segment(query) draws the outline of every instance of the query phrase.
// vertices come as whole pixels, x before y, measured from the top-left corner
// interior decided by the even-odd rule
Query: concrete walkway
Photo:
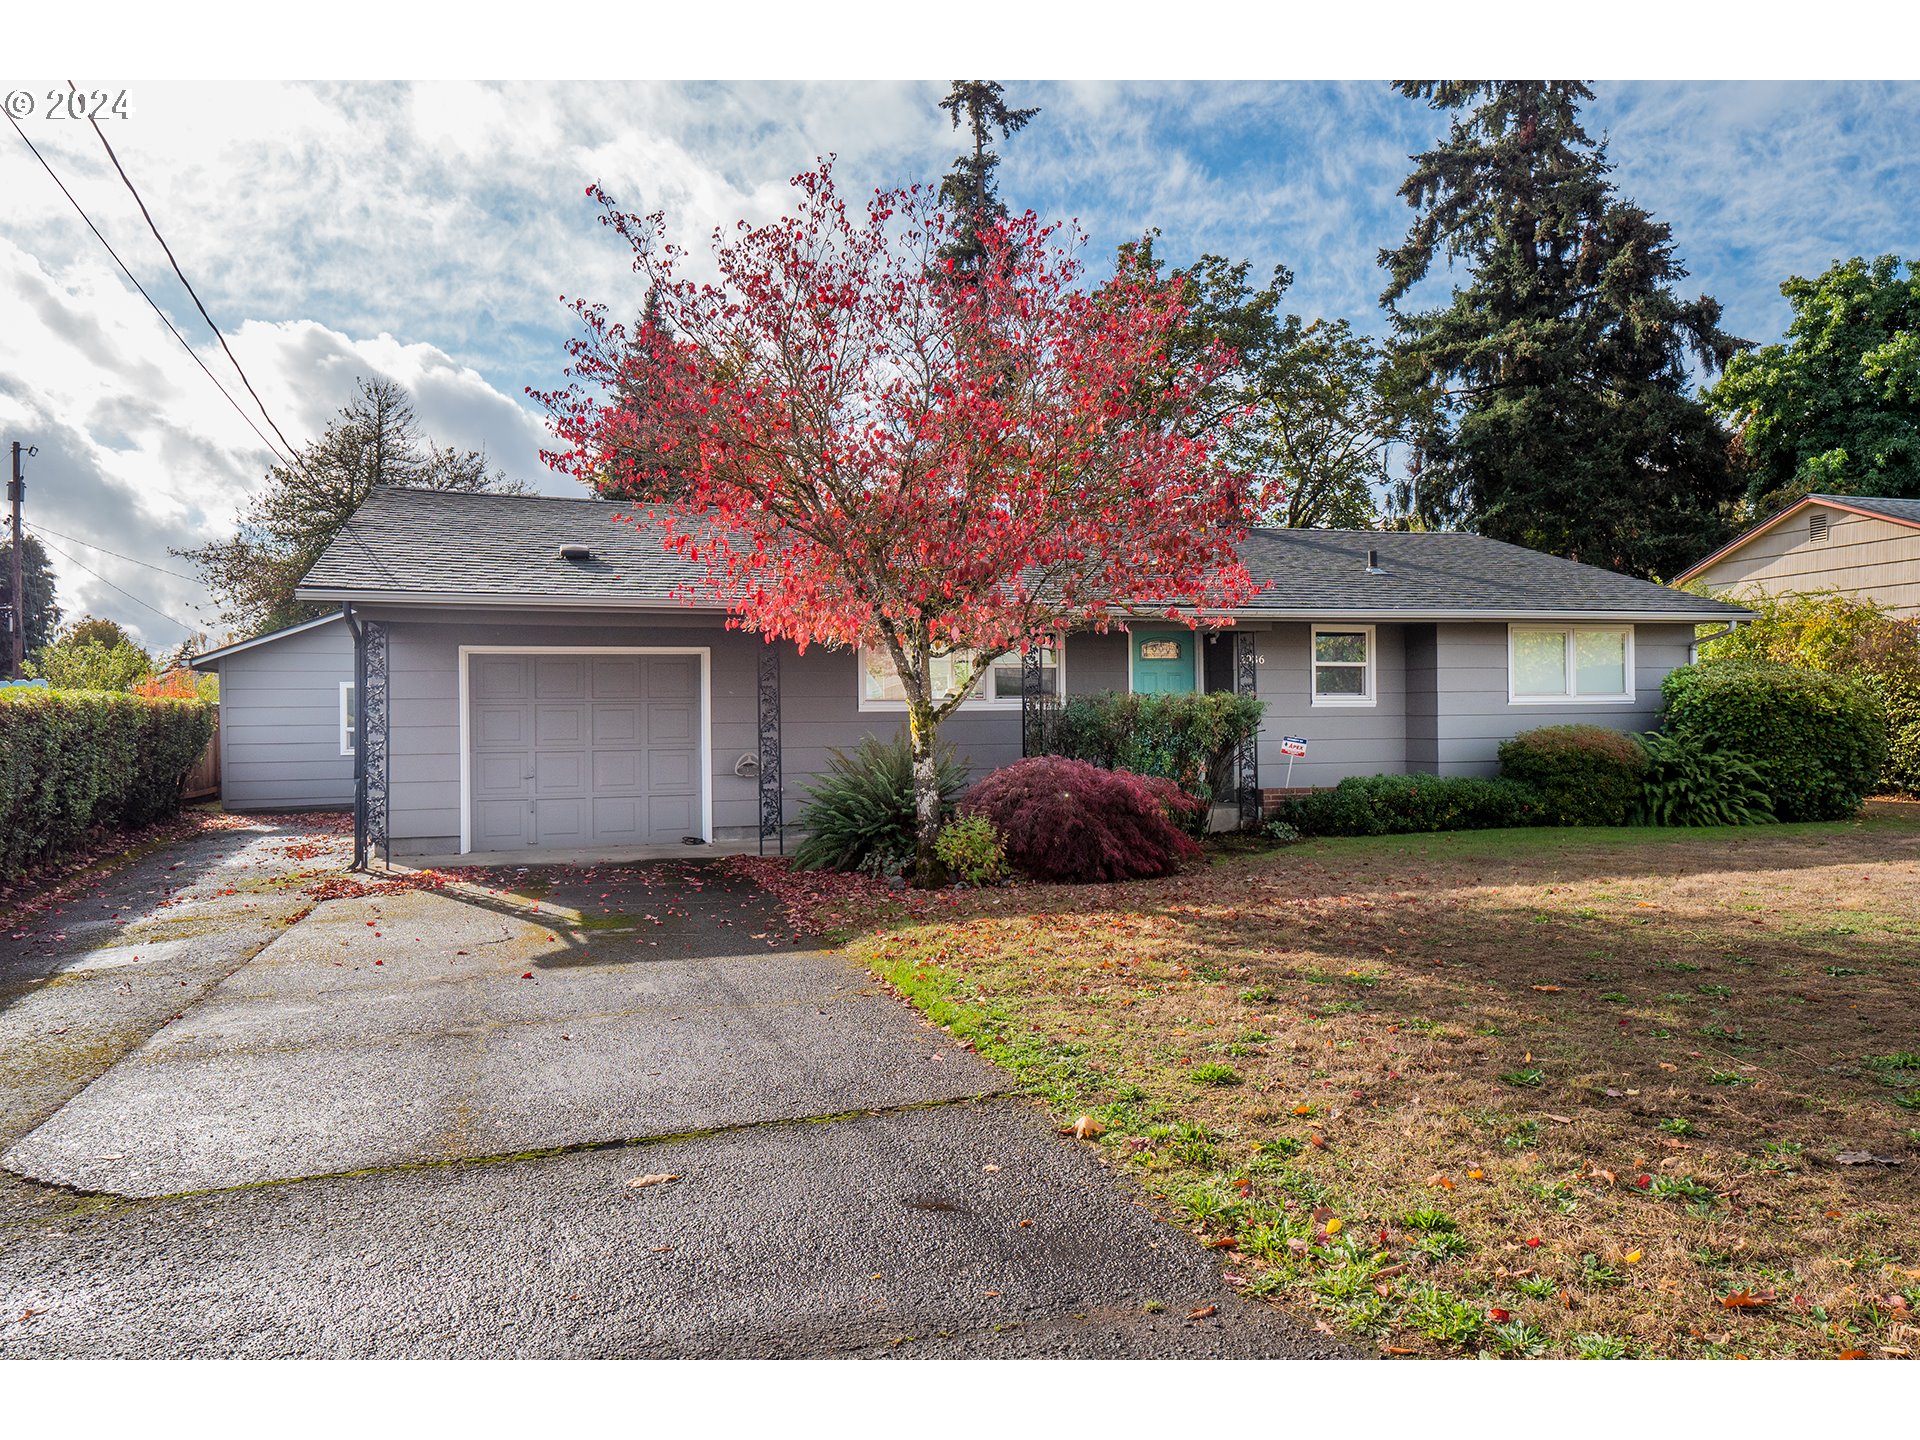
[[[1139,1207],[1086,1146],[1063,1139],[989,1067],[833,954],[796,948],[761,894],[728,883],[719,867],[680,863],[488,873],[477,883],[325,901],[151,1035],[5,1153],[6,1166],[51,1188],[23,1185],[0,1232],[0,1355],[545,1356],[937,1354],[1302,1355],[1348,1353],[1321,1335],[1222,1286],[1213,1258]]]

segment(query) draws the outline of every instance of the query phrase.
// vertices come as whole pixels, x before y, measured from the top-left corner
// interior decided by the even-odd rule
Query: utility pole
[[[10,634],[9,678],[16,681],[24,676],[26,605],[24,590],[24,536],[22,524],[22,507],[24,492],[21,443],[15,440],[11,445],[11,472],[8,488],[8,498],[11,510],[11,530],[8,621]],[[37,447],[26,447],[26,455],[37,454]]]

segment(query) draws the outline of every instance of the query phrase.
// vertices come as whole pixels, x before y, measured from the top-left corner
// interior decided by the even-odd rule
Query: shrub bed
[[[1182,827],[1204,804],[1167,778],[1106,769],[1085,761],[1056,757],[1035,757],[1011,764],[981,780],[961,801],[961,814],[989,819],[999,834],[1008,862],[1031,878],[1046,881],[1115,881],[1164,875],[1203,853]]]
[[[1419,833],[1445,830],[1517,827],[1541,823],[1544,808],[1540,796],[1528,787],[1510,780],[1409,774],[1348,777],[1332,789],[1284,800],[1269,823],[1287,826],[1307,835],[1354,836]]]
[[[213,732],[211,707],[192,701],[153,699],[124,694],[23,688],[0,691],[0,874],[10,874],[79,846],[98,828],[140,826],[180,809],[182,782]]]
[[[808,788],[800,819],[807,836],[795,851],[795,864],[804,869],[896,874],[912,866],[915,855],[916,816],[911,748],[904,734],[885,741],[868,735],[851,754],[833,749],[826,774]],[[954,798],[965,783],[965,768],[944,749],[936,755],[936,773],[943,817],[952,811]]]
[[[1502,777],[1530,787],[1539,795],[1545,824],[1617,826],[1625,824],[1640,806],[1646,758],[1641,746],[1628,734],[1602,725],[1575,724],[1540,727],[1501,743],[1498,752]]]
[[[1213,779],[1240,743],[1257,733],[1264,706],[1251,696],[1228,692],[1173,695],[1149,695],[1107,692],[1071,697],[1062,706],[1049,738],[1049,752],[1109,769],[1167,778],[1205,804],[1214,796]],[[1205,828],[1206,811],[1197,811],[1199,827]]]
[[[1729,751],[1708,748],[1685,736],[1650,734],[1640,738],[1647,759],[1641,805],[1635,816],[1637,823],[1666,826],[1744,825],[1767,823],[1775,819],[1763,776],[1744,758]]]
[[[1853,816],[1880,777],[1888,752],[1887,708],[1883,692],[1876,682],[1768,662],[1721,661],[1675,669],[1662,684],[1668,733],[1706,748],[1730,752],[1751,763],[1763,779],[1775,817],[1783,821],[1833,820]]]

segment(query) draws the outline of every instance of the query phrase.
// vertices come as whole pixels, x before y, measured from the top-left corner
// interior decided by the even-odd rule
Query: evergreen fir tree
[[[1445,142],[1420,156],[1400,193],[1418,214],[1402,245],[1379,256],[1391,280],[1381,300],[1393,318],[1396,380],[1414,405],[1416,456],[1400,500],[1422,524],[1449,524],[1638,575],[1669,576],[1709,549],[1726,532],[1725,510],[1739,489],[1726,436],[1690,388],[1689,358],[1709,374],[1745,345],[1720,328],[1721,306],[1709,296],[1683,301],[1673,288],[1685,275],[1667,226],[1616,194],[1605,149],[1580,127],[1579,107],[1593,92],[1579,81],[1407,81],[1395,86],[1403,95],[1455,114]],[[1439,309],[1402,310],[1438,261],[1464,263],[1470,276]]]
[[[1024,128],[1039,112],[1038,108],[1012,109],[1005,103],[1003,87],[996,81],[955,81],[949,94],[938,105],[949,114],[954,130],[965,126],[972,140],[971,150],[955,158],[953,170],[942,180],[938,194],[944,206],[955,216],[955,238],[939,253],[963,274],[977,269],[985,253],[978,236],[980,229],[1007,216],[1007,207],[999,198],[994,173],[1001,159],[990,147],[996,130],[1003,140]]]

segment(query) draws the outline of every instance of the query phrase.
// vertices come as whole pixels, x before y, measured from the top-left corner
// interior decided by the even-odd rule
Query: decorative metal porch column
[[[1049,753],[1055,709],[1058,705],[1058,697],[1047,690],[1044,682],[1043,647],[1035,643],[1021,656],[1021,726],[1023,759]]]
[[[1240,820],[1243,828],[1250,829],[1258,825],[1260,818],[1258,763],[1258,733],[1240,743],[1237,759]],[[1253,696],[1257,690],[1257,641],[1254,633],[1237,628],[1234,633],[1235,659],[1235,689],[1238,694]]]
[[[384,864],[391,864],[390,813],[389,633],[384,622],[363,622],[363,671],[358,702],[356,745],[363,750],[365,851],[369,854],[377,848]]]
[[[780,854],[784,854],[784,824],[781,765],[782,753],[780,681],[780,647],[778,641],[763,641],[758,664],[758,773],[760,853],[764,856],[768,837],[775,837]]]

